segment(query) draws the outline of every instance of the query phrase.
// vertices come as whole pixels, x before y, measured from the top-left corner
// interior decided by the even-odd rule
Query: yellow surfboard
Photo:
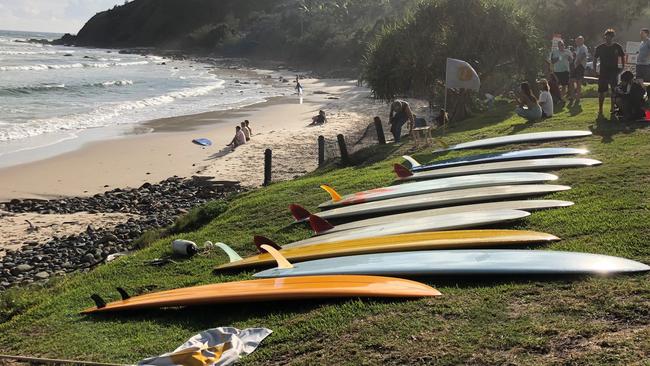
[[[455,231],[429,232],[362,239],[329,243],[315,244],[309,246],[286,248],[282,249],[267,239],[258,237],[255,239],[258,247],[265,244],[273,246],[290,262],[298,262],[316,259],[372,253],[444,249],[465,248],[475,248],[543,243],[560,240],[557,237],[549,234],[530,231],[502,230],[461,230]],[[228,246],[222,243],[214,244],[222,249],[229,255],[230,263],[218,266],[215,271],[231,270],[263,266],[276,265],[276,260],[266,252],[243,259],[233,250]]]
[[[123,295],[123,300],[108,303],[104,303],[96,294],[92,296],[98,306],[83,310],[83,314],[101,313],[153,308],[158,308],[201,305],[223,303],[252,302],[325,298],[345,298],[368,297],[397,298],[413,298],[441,296],[439,291],[429,286],[415,281],[386,277],[370,276],[313,276],[241,281],[190,287],[153,293],[132,297],[128,297],[122,289],[117,290]]]

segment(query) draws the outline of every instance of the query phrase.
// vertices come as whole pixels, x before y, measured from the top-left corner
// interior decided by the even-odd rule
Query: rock
[[[95,260],[95,258],[93,254],[89,253],[82,257],[82,261],[85,263],[93,263]]]
[[[49,278],[50,276],[50,274],[46,272],[43,271],[41,272],[36,273],[34,277],[40,280],[44,280]]]

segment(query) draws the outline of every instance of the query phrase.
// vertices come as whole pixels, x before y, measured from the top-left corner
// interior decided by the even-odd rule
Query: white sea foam
[[[99,63],[84,63],[60,64],[43,64],[33,65],[11,66],[0,66],[0,71],[33,71],[56,70],[63,69],[86,68],[101,68],[120,67],[144,65],[149,64],[149,61],[134,61],[132,62],[121,62]]]

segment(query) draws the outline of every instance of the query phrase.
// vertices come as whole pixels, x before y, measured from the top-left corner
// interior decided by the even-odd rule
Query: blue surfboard
[[[197,144],[197,145],[207,147],[205,146],[210,146],[212,145],[212,141],[206,138],[200,138],[192,140],[192,143]]]

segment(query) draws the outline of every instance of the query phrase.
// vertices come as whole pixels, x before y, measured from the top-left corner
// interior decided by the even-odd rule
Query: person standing
[[[643,29],[641,29],[640,34],[642,40],[639,51],[636,68],[636,79],[641,80],[645,82],[650,82],[650,31],[647,27]]]
[[[552,50],[549,56],[549,59],[552,66],[552,70],[556,76],[558,80],[560,87],[562,95],[566,95],[568,84],[569,86],[570,70],[573,55],[570,50],[566,49],[564,43],[561,39],[558,43],[558,50]]]
[[[618,83],[618,76],[622,70],[619,67],[619,58],[621,67],[625,67],[625,52],[620,44],[613,42],[616,32],[612,29],[607,29],[604,34],[604,42],[596,48],[593,62],[594,70],[597,70],[598,80],[599,104],[599,117],[604,116],[603,107],[606,93],[611,90],[611,113],[615,108],[614,91]],[[598,70],[598,60],[600,60],[600,67]]]
[[[533,95],[532,91],[528,82],[523,82],[520,86],[519,94],[518,99],[518,106],[515,111],[517,115],[524,118],[528,121],[531,122],[539,120],[542,118],[542,109],[538,102],[537,98]]]
[[[575,55],[573,62],[574,66],[570,81],[570,89],[571,97],[568,99],[575,99],[575,104],[580,105],[582,85],[587,64],[588,53],[588,49],[584,42],[584,36],[580,36],[575,39],[576,46]]]
[[[389,122],[391,126],[391,132],[394,137],[394,141],[398,143],[401,139],[401,132],[404,124],[408,122],[410,131],[413,127],[414,123],[414,116],[408,102],[399,100],[395,100],[391,105],[391,108],[389,118]]]

